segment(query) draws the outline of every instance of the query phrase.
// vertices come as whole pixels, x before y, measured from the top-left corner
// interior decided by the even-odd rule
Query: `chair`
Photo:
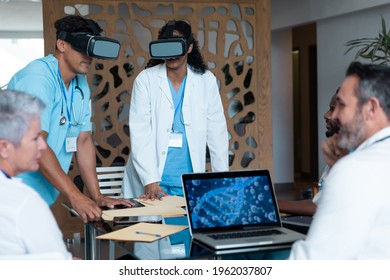
[[[125,166],[114,166],[112,167],[97,167],[96,169],[97,177],[101,194],[114,198],[124,198],[121,191],[122,183],[124,176]],[[86,224],[85,231],[86,239],[88,239],[96,240],[96,232],[92,228],[94,227]],[[110,241],[109,244],[109,259],[114,259],[115,253],[115,247],[114,243]],[[95,259],[97,256],[91,252],[91,248],[86,248],[86,255],[87,259]],[[97,247],[98,255],[100,255],[100,244],[99,242],[93,245]],[[88,241],[86,240],[86,245]]]
[[[99,182],[100,192],[104,195],[111,197],[118,198],[122,198],[121,188],[124,175],[125,167],[123,166],[117,166],[113,167],[97,167],[96,169],[98,181]]]

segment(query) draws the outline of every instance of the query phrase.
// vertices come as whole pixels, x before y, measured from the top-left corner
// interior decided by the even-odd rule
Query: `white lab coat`
[[[16,258],[18,256],[29,254],[32,258],[33,256],[45,258],[52,256],[61,259],[72,259],[72,255],[68,252],[64,242],[61,230],[60,230],[54,217],[47,204],[34,189],[24,184],[20,178],[16,178],[8,179],[0,170],[0,219],[1,223],[0,232],[0,256],[7,256]]]
[[[137,197],[144,192],[144,186],[151,183],[161,181],[168,150],[169,135],[171,130],[174,116],[174,106],[168,81],[165,63],[143,70],[137,77],[134,82],[132,93],[129,118],[131,151],[126,167],[125,175],[122,190],[124,197]],[[226,121],[217,83],[215,76],[209,71],[201,75],[194,72],[188,67],[187,78],[182,109],[192,166],[194,172],[204,172],[206,167],[206,143],[209,148],[212,171],[228,171],[228,135]]]
[[[308,233],[305,240],[300,240],[293,244],[290,259],[326,259],[330,260],[353,259],[390,259],[390,205],[389,201],[390,193],[389,183],[390,179],[390,126],[377,132],[361,144],[356,150],[340,159],[334,164],[324,182],[324,187],[318,202],[318,206]]]

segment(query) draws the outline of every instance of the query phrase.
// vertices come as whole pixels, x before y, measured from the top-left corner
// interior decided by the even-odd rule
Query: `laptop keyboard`
[[[275,235],[284,234],[284,233],[278,230],[274,229],[269,229],[271,230],[258,230],[254,231],[236,232],[225,233],[211,234],[207,236],[211,237],[211,238],[220,240],[223,239],[242,238],[252,237],[263,236]]]

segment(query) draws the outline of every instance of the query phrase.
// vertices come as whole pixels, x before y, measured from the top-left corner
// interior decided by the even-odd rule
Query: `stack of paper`
[[[106,221],[112,221],[114,217],[140,216],[144,216],[159,215],[164,217],[181,216],[186,215],[186,211],[181,207],[185,206],[185,201],[183,197],[177,196],[167,196],[159,200],[151,200],[135,199],[139,202],[146,206],[142,207],[129,208],[114,210],[107,210],[103,211],[102,218]]]
[[[182,207],[186,206],[185,200],[183,197],[179,196],[166,196],[159,200],[149,200],[151,199],[145,200],[140,198],[136,198],[135,200],[146,206],[157,206],[161,205],[168,206]]]
[[[104,239],[120,241],[133,241],[148,242],[152,242],[170,235],[181,231],[189,227],[187,226],[182,226],[161,224],[147,223],[139,223],[110,233],[101,235],[96,237],[98,239]]]

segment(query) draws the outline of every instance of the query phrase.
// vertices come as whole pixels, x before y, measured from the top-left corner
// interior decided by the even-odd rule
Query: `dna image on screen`
[[[277,217],[276,210],[270,189],[270,184],[266,176],[258,176],[254,177],[226,178],[219,178],[200,180],[191,180],[187,182],[187,188],[192,188],[190,192],[192,194],[189,198],[189,209],[194,228],[219,227],[242,224],[246,225],[262,223],[270,223],[277,222]]]

